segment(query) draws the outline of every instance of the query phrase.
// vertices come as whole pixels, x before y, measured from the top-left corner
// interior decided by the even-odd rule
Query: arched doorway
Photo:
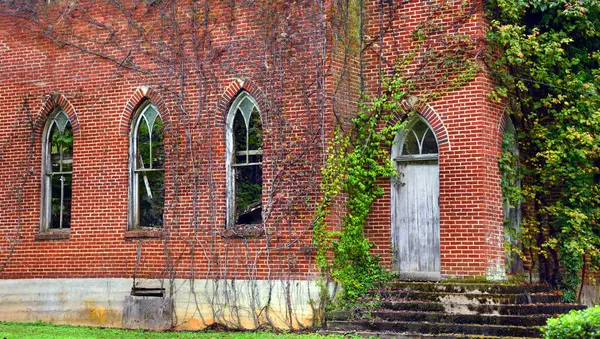
[[[440,280],[440,244],[439,185],[438,144],[433,129],[422,119],[418,118],[411,123],[408,129],[399,132],[394,141],[392,149],[392,159],[399,175],[391,182],[391,217],[393,257],[393,268],[403,279],[424,280]]]

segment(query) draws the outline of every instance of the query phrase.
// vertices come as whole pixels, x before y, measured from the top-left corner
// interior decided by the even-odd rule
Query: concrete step
[[[513,294],[536,293],[548,293],[556,291],[552,286],[544,284],[514,284],[492,283],[461,283],[439,282],[435,283],[427,282],[410,282],[394,280],[385,283],[381,286],[383,290],[408,290],[426,292],[439,292],[462,293],[485,294]]]
[[[466,324],[493,325],[526,326],[545,326],[548,315],[490,315],[468,314],[450,314],[435,312],[394,311],[376,311],[368,313],[369,319],[378,319],[386,321],[420,322],[439,323]]]
[[[403,333],[385,332],[363,331],[344,331],[322,330],[317,333],[324,335],[335,335],[348,336],[348,335],[366,338],[395,339],[501,339],[511,339],[534,338],[540,338],[538,337],[527,337],[487,336],[477,335],[455,334],[435,334]]]
[[[438,312],[442,312],[450,314],[472,314],[495,315],[546,315],[551,316],[566,313],[573,309],[585,309],[586,307],[582,305],[562,303],[538,304],[530,304],[524,305],[512,304],[490,305],[454,305],[435,302],[409,301],[402,300],[398,301],[388,300],[380,303],[379,307],[383,309],[401,311],[415,311]]]
[[[422,301],[439,302],[452,304],[469,305],[486,305],[509,304],[525,304],[548,303],[558,303],[562,301],[562,295],[558,292],[541,293],[505,294],[484,294],[462,293],[440,292],[425,292],[409,290],[379,290],[374,293],[385,299],[416,300]]]
[[[562,303],[562,294],[546,284],[518,284],[471,282],[440,282],[436,283],[392,281],[381,285],[380,289],[370,291],[375,297],[368,297],[361,301],[368,307],[330,312],[326,330],[332,333],[348,333],[365,337],[388,338],[445,338],[449,339],[464,338],[541,338],[540,327],[545,325],[547,318],[576,309],[585,309],[580,305]]]
[[[329,321],[327,327],[328,330],[340,331],[373,332],[414,333],[412,334],[449,334],[454,335],[458,334],[471,335],[481,335],[507,337],[505,336],[539,338],[541,333],[538,327],[532,327],[497,325],[457,324],[420,322],[385,321],[376,320],[369,321]]]

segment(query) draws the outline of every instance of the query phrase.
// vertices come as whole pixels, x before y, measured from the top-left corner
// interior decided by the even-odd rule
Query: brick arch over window
[[[143,86],[137,88],[126,104],[121,116],[119,128],[121,134],[129,136],[131,125],[131,120],[136,113],[139,107],[147,100],[148,100],[158,109],[165,124],[165,129],[168,129],[170,114],[161,96],[153,89],[147,86]]]
[[[53,113],[56,107],[61,107],[63,111],[67,114],[74,136],[77,137],[80,135],[80,125],[78,121],[77,112],[69,101],[62,95],[58,94],[54,94],[47,97],[34,122],[34,133],[41,135],[43,132],[47,122],[48,117]]]
[[[439,115],[431,106],[414,96],[413,96],[402,102],[402,108],[406,111],[414,110],[424,118],[433,130],[439,147],[447,147],[448,150],[451,150],[451,145],[446,126],[444,124]],[[404,118],[406,116],[397,113],[393,123]]]
[[[225,123],[230,106],[241,91],[245,91],[249,93],[261,109],[261,118],[264,125],[266,121],[263,113],[267,111],[268,107],[265,102],[263,92],[253,81],[246,79],[235,79],[226,88],[217,103],[217,110],[223,115],[223,123]]]

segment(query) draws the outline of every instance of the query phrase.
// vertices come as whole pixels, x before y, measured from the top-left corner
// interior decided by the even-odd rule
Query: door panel
[[[437,161],[423,161],[421,162],[398,162],[398,171],[401,175],[398,181],[392,184],[392,241],[394,256],[393,269],[406,279],[433,280],[439,280],[440,274],[439,213],[439,171]]]

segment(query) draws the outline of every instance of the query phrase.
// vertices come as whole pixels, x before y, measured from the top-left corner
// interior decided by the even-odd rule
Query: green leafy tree
[[[586,256],[590,258],[594,268],[598,267],[600,244],[600,229],[597,225],[600,220],[600,100],[598,95],[600,83],[600,2],[593,0],[491,0],[489,9],[491,27],[489,34],[491,67],[500,83],[496,93],[506,97],[508,108],[520,135],[521,169],[524,179],[521,195],[529,208],[522,227],[526,253],[530,254],[529,261],[540,261],[540,278],[554,283],[562,283],[565,288],[565,299],[575,300]],[[566,269],[561,279],[560,265]]]

